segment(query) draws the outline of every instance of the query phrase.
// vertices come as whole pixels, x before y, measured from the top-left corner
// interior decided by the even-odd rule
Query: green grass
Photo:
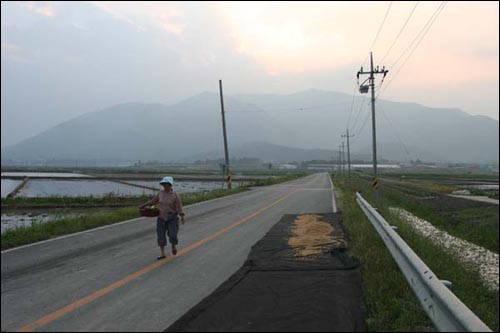
[[[411,187],[425,191],[448,194],[456,190],[459,190],[459,187],[455,185],[443,184],[437,182],[419,181],[413,181],[405,180],[407,181],[402,181],[396,182],[402,185]]]
[[[380,238],[355,201],[355,194],[348,186],[343,177],[335,177],[334,184],[340,191],[336,193],[342,213],[344,225],[352,238],[348,249],[360,260],[362,277],[364,299],[367,310],[367,330],[373,332],[420,331],[424,332],[433,330],[432,324],[425,314],[393,259]]]
[[[140,201],[135,207],[126,207],[112,210],[112,211],[92,213],[78,217],[64,218],[46,223],[34,223],[30,226],[8,230],[1,235],[1,249],[3,250],[56,237],[119,222],[130,219],[140,217],[137,206],[152,198],[147,196],[146,200]],[[181,197],[184,205],[188,205],[220,197],[242,192],[248,190],[245,188],[238,188],[230,190],[214,190],[206,193],[188,194],[183,194]]]
[[[452,256],[443,251],[440,247],[424,237],[419,235],[414,232],[410,225],[401,221],[396,217],[389,213],[387,205],[382,204],[379,208],[382,214],[390,224],[398,226],[398,233],[440,279],[449,280],[453,282],[453,293],[493,330],[498,331],[499,327],[499,303],[498,292],[491,291],[485,286],[481,282],[479,274],[474,268],[465,266]]]
[[[482,196],[486,196],[490,198],[497,199],[498,201],[499,197],[499,192],[497,189],[496,191],[492,190],[471,189],[468,189],[471,193],[473,195]]]
[[[123,204],[129,206],[109,211],[92,213],[78,217],[64,218],[46,223],[34,223],[30,226],[26,227],[21,227],[7,231],[1,235],[1,248],[2,250],[72,233],[90,229],[134,218],[139,217],[138,206],[152,198],[149,196],[130,198],[122,198],[114,196],[108,196],[103,198],[87,197],[70,198],[65,197],[2,199],[2,209],[15,206],[29,206],[43,208],[49,206],[56,206],[61,208],[72,205],[79,205],[88,206],[99,205],[103,206],[115,204]],[[242,192],[248,190],[250,187],[240,187],[231,190],[225,189],[226,190],[219,189],[201,193],[186,193],[181,195],[182,201],[185,206],[199,202]],[[271,179],[259,180],[253,183],[249,186],[263,186],[275,184],[299,178],[304,175],[287,175]]]
[[[52,238],[81,231],[138,217],[139,216],[137,208],[129,207],[114,210],[111,212],[104,212],[94,213],[74,218],[65,218],[45,223],[32,223],[32,225],[27,227],[19,227],[15,229],[8,230],[1,235],[1,249],[3,250]]]
[[[424,172],[389,172],[386,171],[379,174],[383,177],[415,179],[420,179],[445,180],[451,179],[470,180],[498,180],[499,178],[498,173],[472,173],[454,172],[450,172],[445,174],[441,173],[429,172],[428,173]]]
[[[381,190],[391,205],[404,208],[408,210],[419,217],[424,219],[450,234],[486,248],[494,252],[498,253],[499,243],[499,213],[498,206],[469,201],[465,199],[447,198],[435,199],[439,202],[433,202],[433,200],[419,200],[411,196],[403,196],[396,191],[389,189]]]
[[[84,197],[62,197],[58,196],[26,198],[2,198],[1,203],[2,209],[30,207],[38,207],[42,208],[47,207],[57,207],[62,208],[70,206],[113,206],[118,205],[125,206],[138,205],[150,199],[150,196],[123,197],[114,195],[108,195],[101,197],[86,196]]]
[[[362,264],[363,282],[363,289],[368,310],[368,331],[425,331],[433,328],[409,287],[375,230],[355,202],[354,191],[363,190],[363,197],[374,204],[390,224],[398,226],[398,233],[440,279],[452,280],[454,286],[453,292],[480,318],[492,329],[498,331],[499,300],[498,293],[490,291],[481,284],[478,273],[460,263],[431,242],[415,233],[410,226],[402,222],[395,216],[389,212],[389,207],[394,206],[393,198],[384,196],[382,190],[377,201],[372,195],[366,182],[357,178],[352,179],[350,187],[346,180],[341,177],[336,177],[335,184],[343,192],[339,197],[345,225],[353,238],[351,248],[354,255],[359,258]]]
[[[425,181],[416,185],[412,182],[403,181],[399,182],[390,181],[382,179],[380,183],[380,197],[385,198],[387,204],[405,209],[417,216],[424,219],[452,235],[486,248],[498,254],[499,244],[499,213],[498,206],[464,199],[450,197],[443,194],[441,185],[427,186]],[[358,177],[353,175],[352,184],[355,189],[367,193],[372,193],[370,182],[371,177],[366,176]]]

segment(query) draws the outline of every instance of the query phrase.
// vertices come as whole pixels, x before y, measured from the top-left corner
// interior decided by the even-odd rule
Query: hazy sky
[[[218,91],[218,79],[223,78],[225,93],[290,93],[313,88],[353,93],[356,72],[366,59],[372,45],[376,64],[385,65],[390,71],[379,97],[392,100],[415,102],[430,106],[457,107],[469,113],[499,118],[499,2],[448,2],[404,66],[400,67],[419,39],[415,38],[431,18],[442,2],[342,2],[237,2],[13,2],[1,1],[1,114],[2,146],[13,144],[78,115],[128,101],[171,103],[204,91]],[[387,16],[379,35],[375,38],[387,12]]]

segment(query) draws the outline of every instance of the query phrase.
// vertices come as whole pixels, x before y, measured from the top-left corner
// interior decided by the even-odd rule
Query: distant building
[[[377,164],[377,168],[380,169],[399,169],[402,167],[398,164]],[[373,168],[373,164],[353,164],[352,163],[351,168],[358,169],[371,169]]]
[[[481,168],[478,166],[470,166],[472,167],[468,167],[466,171],[469,173],[477,173],[481,172]]]
[[[282,164],[278,166],[278,169],[283,170],[292,170],[297,169],[297,165],[289,164]]]
[[[337,166],[339,165],[331,164],[309,164],[307,167],[308,170],[328,171],[332,171],[339,167]]]

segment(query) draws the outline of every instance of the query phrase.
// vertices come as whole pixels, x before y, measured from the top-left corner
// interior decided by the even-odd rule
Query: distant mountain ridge
[[[271,144],[266,142],[251,142],[232,148],[230,151],[231,158],[241,159],[242,158],[257,158],[264,162],[281,162],[281,163],[294,161],[327,160],[338,159],[338,151],[323,149],[303,149]],[[188,162],[192,162],[198,160],[204,160],[223,157],[223,152],[217,152],[213,151],[204,154],[196,155],[190,157],[185,160]]]
[[[43,159],[113,159],[127,161],[142,160],[175,161],[192,160],[194,156],[221,155],[223,150],[219,94],[204,92],[171,106],[146,103],[126,103],[83,115],[58,125],[40,134],[9,147],[2,148],[2,161],[31,161]],[[371,154],[371,129],[369,105],[362,97],[356,98],[353,112],[349,115],[352,95],[315,89],[287,95],[237,95],[225,97],[226,118],[230,153],[237,157],[258,157],[264,160],[270,159],[298,161],[310,156],[334,156],[341,142],[340,134],[345,134],[347,123],[355,137],[351,141],[351,153]],[[498,162],[499,134],[499,122],[487,117],[469,115],[457,109],[435,109],[412,103],[402,103],[377,100],[377,134],[379,158],[403,161],[419,158],[424,161],[447,162]]]

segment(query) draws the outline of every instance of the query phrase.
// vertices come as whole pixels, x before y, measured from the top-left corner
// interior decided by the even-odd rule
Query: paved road
[[[267,187],[257,188],[251,191],[186,207],[187,223],[181,227],[179,252],[177,256],[158,262],[154,218],[141,218],[59,239],[17,249],[4,251],[1,255],[1,329],[7,331],[21,330],[52,331],[159,331],[164,329],[211,292],[241,266],[253,245],[285,214],[316,213],[327,213],[335,210],[331,183],[327,173],[321,173],[286,183]]]

